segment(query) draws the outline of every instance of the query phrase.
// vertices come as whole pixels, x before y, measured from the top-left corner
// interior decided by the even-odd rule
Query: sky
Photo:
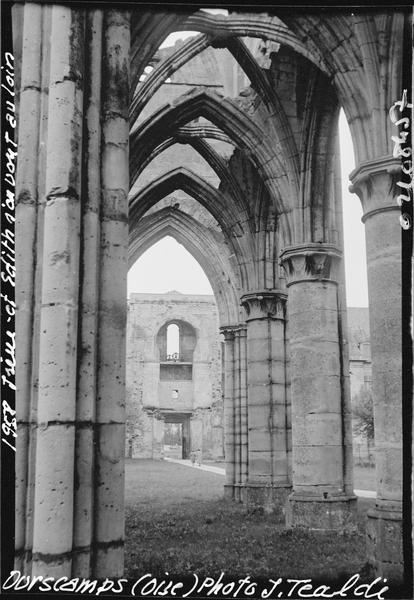
[[[174,290],[186,294],[213,294],[209,281],[201,267],[183,246],[168,236],[159,241],[143,254],[131,268],[128,277],[128,296],[132,293],[163,293]],[[344,229],[344,247],[347,302],[348,306],[361,307],[368,306],[366,257],[365,250],[365,235],[364,226],[361,221],[362,209],[359,198],[348,191],[349,182],[348,177],[355,165],[351,136],[343,111],[341,111],[339,123]],[[191,35],[191,32],[172,34],[162,45],[167,46],[174,43],[176,39]]]

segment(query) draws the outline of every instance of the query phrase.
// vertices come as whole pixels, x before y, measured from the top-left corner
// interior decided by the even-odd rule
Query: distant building
[[[204,458],[217,459],[224,458],[223,433],[223,405],[221,383],[221,354],[217,310],[213,295],[184,295],[173,291],[165,294],[131,294],[128,305],[127,350],[127,418],[126,455],[135,458],[152,458],[157,459],[169,454],[178,458],[190,458],[190,451],[200,449]]]

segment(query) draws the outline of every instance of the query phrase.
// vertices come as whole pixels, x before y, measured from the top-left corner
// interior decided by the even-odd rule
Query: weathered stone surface
[[[379,508],[369,510],[368,514],[366,535],[367,543],[367,557],[371,565],[391,581],[401,581],[403,574],[403,551],[402,546],[403,528],[402,517],[400,511],[389,511]]]
[[[360,197],[364,211],[366,232],[372,363],[372,380],[374,404],[376,457],[377,509],[369,514],[367,534],[369,560],[381,574],[389,573],[393,579],[403,579],[402,536],[399,521],[401,517],[403,460],[402,433],[402,359],[401,296],[402,292],[401,269],[401,231],[396,212],[398,189],[395,184],[399,166],[394,159],[384,158],[363,164],[351,174],[353,189]],[[387,506],[394,504],[394,511],[392,515],[387,514]]]
[[[280,484],[274,486],[264,485],[260,483],[256,484],[248,483],[243,487],[242,494],[242,498],[248,509],[249,510],[261,510],[267,513],[274,513],[277,520],[281,520],[285,517],[286,503],[291,490],[290,485],[286,486],[286,487]]]
[[[293,494],[290,501],[287,523],[292,526],[316,527],[316,522],[320,520],[319,529],[342,529],[355,512],[355,502],[350,504],[341,500],[333,501],[331,496],[345,496],[344,466],[347,459],[343,443],[343,430],[349,423],[344,420],[342,412],[343,400],[343,388],[341,382],[340,343],[336,281],[328,278],[337,273],[333,262],[338,260],[338,253],[331,247],[324,248],[311,246],[287,249],[282,255],[283,265],[287,273],[289,289],[289,325],[291,361],[290,365],[292,398]],[[316,495],[321,496],[319,503],[310,502]],[[323,505],[325,498],[328,505]]]
[[[352,529],[353,500],[350,402],[346,326],[337,129],[337,112],[342,105],[350,124],[358,166],[351,178],[363,204],[367,246],[373,388],[377,454],[377,505],[368,522],[368,558],[380,575],[402,579],[401,531],[402,480],[401,237],[397,199],[401,162],[392,157],[394,125],[389,117],[389,103],[402,92],[403,10],[379,14],[286,13],[282,22],[276,17],[235,13],[217,18],[204,12],[185,14],[117,10],[107,7],[81,9],[31,4],[15,11],[17,72],[18,150],[16,229],[19,280],[16,297],[19,311],[17,360],[18,418],[16,564],[30,575],[117,577],[123,572],[123,477],[125,410],[130,408],[131,394],[125,399],[126,274],[129,262],[164,235],[173,235],[193,253],[212,281],[221,326],[225,326],[225,408],[226,496],[283,516],[283,504],[293,482],[287,517],[290,525],[319,529]],[[186,433],[210,449],[222,444],[222,404],[218,371],[219,353],[192,362],[194,384],[186,379],[176,406],[193,414],[185,423]],[[145,375],[142,384],[132,378],[140,409],[127,421],[128,439],[152,444],[152,455],[160,455],[164,422],[159,397],[172,391],[169,364],[156,386],[152,385],[160,369],[154,335],[148,361],[137,353],[132,357]],[[184,26],[207,35],[157,51],[167,32]],[[147,65],[158,66],[147,80]],[[213,394],[217,395],[216,409],[210,411]],[[208,354],[209,343],[198,349]],[[138,449],[128,442],[128,453]]]
[[[244,295],[241,300],[246,310],[247,334],[248,434],[248,466],[247,485],[254,484],[257,494],[252,497],[250,488],[246,490],[246,502],[257,505],[261,498],[265,505],[265,510],[271,510],[271,502],[273,495],[266,492],[257,492],[257,485],[274,487],[290,485],[289,479],[287,453],[286,408],[286,394],[284,360],[285,352],[285,331],[284,320],[286,295],[282,292],[260,292]],[[280,512],[280,500],[276,493],[277,500],[272,509]]]
[[[356,527],[355,521],[356,501],[356,497],[347,498],[333,497],[315,499],[306,494],[301,497],[295,493],[288,498],[286,509],[287,513],[287,526],[300,527],[313,530],[332,531],[339,531],[351,533],[355,533]]]
[[[223,437],[223,409],[221,385],[221,353],[219,337],[217,309],[213,297],[205,296],[187,296],[172,292],[168,294],[133,294],[129,300],[128,319],[127,376],[127,422],[126,455],[135,458],[163,458],[164,421],[169,422],[177,412],[177,418],[189,418],[190,440],[187,452],[200,446],[204,458],[224,458]],[[159,338],[164,325],[172,322],[184,324],[194,337],[193,349],[188,357],[191,368],[191,378],[187,381],[172,378],[167,381],[160,380],[160,369],[180,363],[165,363],[162,354],[166,338]],[[172,392],[178,389],[178,396],[172,399]],[[186,343],[181,333],[181,344]]]

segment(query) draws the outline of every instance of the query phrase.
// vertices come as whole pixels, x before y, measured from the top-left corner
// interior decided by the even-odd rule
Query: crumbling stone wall
[[[131,294],[128,305],[127,344],[127,386],[126,457],[162,459],[163,453],[164,421],[183,418],[189,420],[190,448],[201,447],[204,458],[219,459],[224,457],[223,442],[223,405],[221,383],[221,351],[219,335],[217,308],[213,296],[201,295],[183,295],[177,292],[170,292],[166,294]],[[160,380],[160,364],[163,358],[160,354],[159,332],[170,322],[184,322],[194,329],[196,340],[192,361],[192,378],[188,380]],[[179,397],[174,399],[170,393],[175,389],[179,389]]]

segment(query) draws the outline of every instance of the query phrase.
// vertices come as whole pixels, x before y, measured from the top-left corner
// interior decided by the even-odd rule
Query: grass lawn
[[[129,459],[126,463],[126,529],[125,576],[134,580],[146,572],[163,577],[166,571],[175,576],[183,576],[196,572],[201,576],[218,577],[222,571],[230,578],[243,577],[249,574],[253,577],[288,577],[336,580],[341,575],[363,572],[365,561],[364,514],[374,500],[363,499],[359,503],[359,531],[352,535],[344,535],[288,530],[273,515],[247,514],[242,505],[223,500],[223,476],[167,462]]]

